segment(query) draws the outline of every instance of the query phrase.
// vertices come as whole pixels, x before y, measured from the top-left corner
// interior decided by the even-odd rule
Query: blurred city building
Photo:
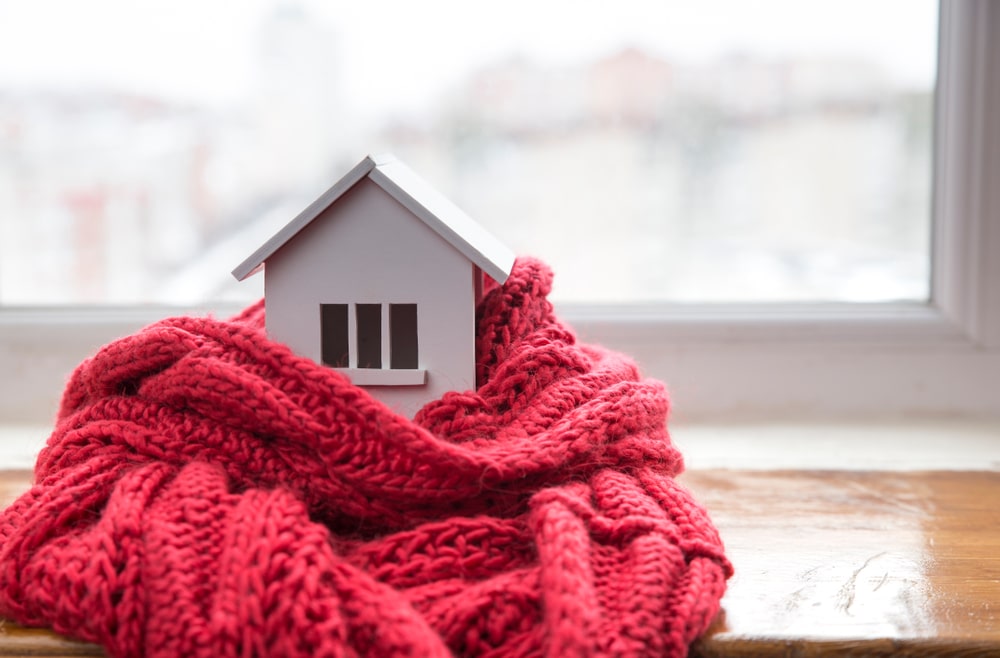
[[[369,151],[391,150],[519,252],[536,254],[555,266],[559,299],[596,301],[747,301],[924,299],[928,296],[932,90],[897,84],[869,59],[826,56],[788,58],[735,52],[709,61],[670,61],[636,44],[574,63],[551,65],[515,53],[479,67],[442,94],[429,109],[376,122],[360,121],[340,82],[352,59],[341,51],[336,30],[293,4],[284,4],[260,26],[253,88],[240,106],[208,108],[146,95],[94,89],[74,92],[39,89],[0,90],[0,305],[186,303],[251,299],[261,291],[232,283],[228,273],[246,251],[290,219],[349,165]]]

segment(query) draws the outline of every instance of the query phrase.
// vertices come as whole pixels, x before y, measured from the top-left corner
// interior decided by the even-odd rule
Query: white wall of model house
[[[336,368],[401,414],[412,416],[421,406],[449,391],[475,389],[475,306],[484,268],[502,282],[513,263],[513,254],[396,160],[368,158],[235,270],[237,278],[246,278],[265,263],[266,327],[270,337],[287,345],[296,353]],[[399,361],[396,347],[416,350]]]

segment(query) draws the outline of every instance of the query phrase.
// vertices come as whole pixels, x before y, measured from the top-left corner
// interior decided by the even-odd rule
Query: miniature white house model
[[[475,389],[475,307],[482,294],[483,274],[502,284],[510,273],[515,254],[396,158],[368,156],[236,268],[232,274],[240,281],[263,268],[265,278],[266,328],[270,337],[289,346],[295,352],[338,370],[401,413],[411,416],[424,404],[451,390]]]

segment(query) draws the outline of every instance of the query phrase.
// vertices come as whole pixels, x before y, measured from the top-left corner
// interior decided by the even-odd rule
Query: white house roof
[[[509,275],[515,258],[515,254],[481,226],[404,164],[390,155],[376,157],[368,156],[253,253],[231,273],[241,281],[258,271],[264,262],[362,179],[367,177],[415,215],[498,283],[503,283]]]

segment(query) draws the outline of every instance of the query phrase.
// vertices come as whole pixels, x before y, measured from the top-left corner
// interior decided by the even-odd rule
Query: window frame
[[[691,420],[874,418],[949,416],[1000,417],[1000,186],[989,179],[1000,176],[1000,119],[1000,85],[1000,45],[1000,5],[987,0],[942,0],[940,11],[939,67],[936,93],[932,209],[933,223],[931,300],[926,303],[853,304],[625,305],[563,305],[556,310],[584,340],[632,354],[645,374],[666,381],[671,388],[676,418]],[[212,311],[223,316],[236,308],[0,308],[0,422],[49,422],[66,379],[76,364],[101,345],[165,316]]]
[[[427,371],[419,366],[419,328],[415,303],[383,302],[351,302],[347,303],[320,303],[320,321],[321,363],[348,375],[354,383],[362,385],[401,386],[422,385],[426,383]],[[363,336],[366,332],[362,327],[361,306],[379,310],[377,330],[371,332],[377,336],[379,366],[362,365]],[[338,317],[336,323],[342,331],[330,333],[338,343],[346,341],[347,364],[335,363],[326,359],[328,334],[328,317],[325,310],[328,306],[343,308],[344,317]],[[412,306],[412,324],[393,325],[394,311]],[[400,366],[395,363],[400,357],[396,353],[396,345],[407,346],[409,342],[411,349],[406,351],[403,358],[412,357],[412,365]],[[407,344],[397,343],[400,338],[399,331],[405,335],[401,338],[412,338]],[[373,329],[375,325],[369,324],[368,329]]]

